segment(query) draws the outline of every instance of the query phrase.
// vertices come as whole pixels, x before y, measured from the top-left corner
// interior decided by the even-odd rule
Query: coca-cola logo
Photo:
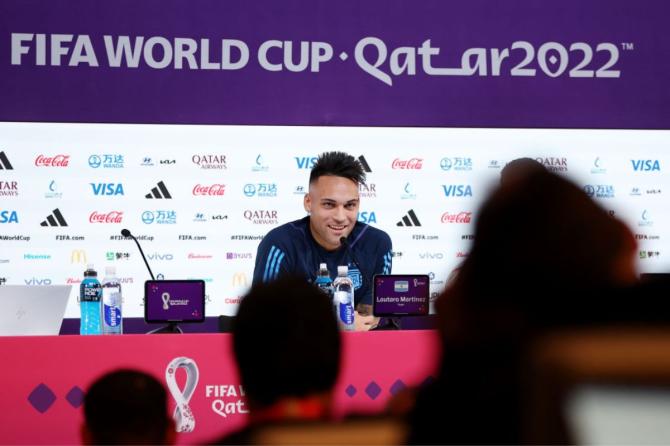
[[[441,220],[442,223],[471,223],[472,212],[463,211],[458,213],[452,213],[446,212],[442,215]]]
[[[35,166],[40,167],[67,167],[68,165],[70,156],[68,155],[59,154],[53,157],[47,157],[40,155],[36,158],[35,162]]]
[[[113,211],[106,213],[99,213],[94,211],[89,217],[89,223],[121,223],[123,218],[123,212],[119,211]]]
[[[423,158],[412,158],[408,160],[401,160],[397,158],[392,162],[392,169],[398,169],[417,170],[422,168]]]
[[[225,184],[213,184],[208,186],[197,184],[193,189],[192,194],[195,196],[223,196],[225,192]]]

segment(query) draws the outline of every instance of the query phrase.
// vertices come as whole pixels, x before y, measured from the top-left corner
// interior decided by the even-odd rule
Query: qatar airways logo
[[[442,215],[441,220],[442,223],[471,223],[472,213],[473,212],[463,211],[458,213],[452,213],[446,212]]]
[[[70,156],[67,155],[60,154],[52,157],[47,157],[40,155],[36,158],[35,162],[35,166],[40,167],[67,167],[68,165]]]
[[[223,196],[225,192],[225,184],[213,184],[208,186],[197,184],[193,189],[192,194],[195,196]]]
[[[422,169],[423,165],[423,158],[412,158],[408,160],[403,160],[396,158],[392,164],[392,169],[415,170]]]
[[[99,223],[112,224],[121,223],[123,218],[123,212],[119,211],[113,211],[106,213],[99,213],[94,211],[94,212],[90,214],[89,219],[89,223]]]
[[[226,156],[224,155],[214,155],[210,154],[198,155],[197,154],[192,156],[192,162],[198,166],[203,169],[227,169]]]
[[[535,160],[545,166],[549,171],[554,172],[568,172],[568,167],[567,158],[547,157],[541,158],[543,157],[539,157]]]

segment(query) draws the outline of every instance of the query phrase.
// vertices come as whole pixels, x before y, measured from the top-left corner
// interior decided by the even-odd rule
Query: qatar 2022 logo
[[[197,386],[199,377],[199,371],[195,361],[186,357],[177,357],[168,364],[165,374],[167,387],[176,404],[173,416],[176,426],[176,432],[192,432],[195,428],[195,418],[189,404]],[[181,368],[185,369],[186,373],[186,381],[183,391],[179,388],[176,379],[176,371]]]

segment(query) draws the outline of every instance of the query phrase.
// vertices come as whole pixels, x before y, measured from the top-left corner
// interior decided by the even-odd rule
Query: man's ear
[[[304,196],[304,203],[303,201],[304,208],[307,213],[310,213],[311,211],[311,207],[312,203],[310,194],[308,193],[307,192]]]

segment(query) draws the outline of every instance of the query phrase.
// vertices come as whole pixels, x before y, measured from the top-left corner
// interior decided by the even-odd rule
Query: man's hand
[[[360,304],[356,306],[354,322],[355,331],[367,331],[377,326],[380,318],[373,316],[372,311],[372,306],[370,305]]]

